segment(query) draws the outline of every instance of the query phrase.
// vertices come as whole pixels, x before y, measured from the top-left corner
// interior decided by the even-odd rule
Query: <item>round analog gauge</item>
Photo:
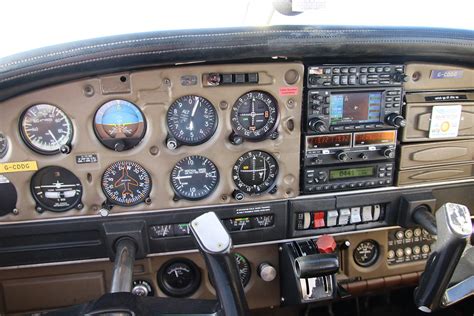
[[[121,100],[112,100],[102,105],[96,112],[94,120],[94,130],[96,135],[102,144],[108,148],[117,151],[121,151],[130,149],[136,146],[144,137],[146,130],[146,122],[143,114],[138,107],[129,101]]]
[[[14,185],[10,182],[8,178],[0,174],[0,216],[6,215],[12,212],[16,209],[17,199],[17,191]]]
[[[30,107],[23,113],[20,119],[20,133],[25,143],[33,150],[41,154],[50,155],[62,152],[67,154],[70,150],[70,145],[73,135],[73,127],[71,121],[63,111],[54,105],[46,104],[38,104]]]
[[[278,172],[278,165],[274,157],[267,153],[262,151],[249,151],[240,157],[235,164],[232,171],[232,175],[234,182],[238,188],[245,193],[252,195],[253,194],[258,194],[267,192],[273,189]]]
[[[274,131],[277,125],[278,113],[278,105],[276,99],[267,93],[259,91],[252,91],[243,95],[237,100],[232,108],[231,115],[231,121],[234,132],[244,138],[251,140],[259,140],[265,137]]]
[[[213,136],[218,124],[218,116],[215,108],[208,100],[202,97],[193,95],[187,95],[176,100],[169,108],[167,114],[167,124],[169,131],[171,137],[175,138],[179,144],[190,145],[197,145],[205,142]]]
[[[242,255],[238,253],[233,253],[237,265],[239,276],[243,287],[246,287],[250,280],[251,274],[251,269],[250,264],[247,258]],[[210,283],[214,286],[212,279],[209,274],[208,275]]]
[[[219,181],[219,173],[217,168],[213,162],[207,158],[202,156],[193,155],[180,160],[174,167],[171,173],[171,183],[176,194],[177,198],[181,198],[191,200],[199,200],[207,197],[214,191]]]
[[[70,171],[62,167],[56,166],[48,166],[37,171],[33,176],[30,184],[32,194],[37,204],[37,211],[42,211],[46,210],[56,212],[62,212],[67,211],[73,208],[82,209],[81,199],[83,190],[80,180]]]
[[[377,260],[379,256],[379,246],[377,242],[373,240],[366,240],[359,243],[355,249],[353,253],[354,260],[359,266],[366,267],[373,265]]]
[[[234,253],[234,254],[238,268],[239,275],[243,286],[244,288],[249,283],[251,275],[251,269],[249,261],[242,255],[238,253]]]
[[[162,266],[158,272],[157,277],[157,281],[160,288],[166,295],[173,297],[187,297],[192,295],[199,287],[201,279],[201,275],[197,266],[192,261],[182,258],[184,259],[173,259]]]
[[[0,159],[2,158],[7,154],[8,150],[8,141],[4,135],[4,134],[0,132]]]
[[[118,161],[109,166],[104,173],[102,177],[102,189],[109,202],[116,205],[125,206],[134,206],[147,200],[150,194],[152,185],[150,175],[142,166],[135,162],[129,161]]]

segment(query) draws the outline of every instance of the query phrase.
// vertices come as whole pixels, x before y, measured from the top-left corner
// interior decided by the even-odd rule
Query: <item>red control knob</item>
[[[328,235],[323,235],[317,239],[316,243],[319,253],[333,253],[335,250],[337,246],[335,239],[332,236]]]

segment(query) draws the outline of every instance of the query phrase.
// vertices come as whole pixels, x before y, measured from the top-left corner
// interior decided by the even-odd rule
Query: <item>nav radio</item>
[[[307,74],[306,106],[304,114],[302,169],[303,175],[303,193],[310,193],[356,189],[379,186],[390,186],[393,182],[393,169],[397,146],[397,129],[406,125],[403,115],[404,93],[402,85],[406,78],[403,65],[372,64],[370,65],[321,65],[308,67]]]

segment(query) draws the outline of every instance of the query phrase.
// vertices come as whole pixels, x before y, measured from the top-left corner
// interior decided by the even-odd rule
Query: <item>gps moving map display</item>
[[[349,123],[362,123],[379,122],[381,114],[382,96],[382,92],[359,92],[355,93],[351,93],[331,94],[330,99],[330,125]]]

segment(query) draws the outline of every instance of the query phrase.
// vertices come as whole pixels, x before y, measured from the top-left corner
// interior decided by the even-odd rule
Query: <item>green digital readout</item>
[[[330,180],[341,179],[352,178],[365,177],[369,177],[374,175],[375,168],[373,167],[363,167],[359,168],[355,168],[341,169],[332,170],[330,171],[329,176]]]

